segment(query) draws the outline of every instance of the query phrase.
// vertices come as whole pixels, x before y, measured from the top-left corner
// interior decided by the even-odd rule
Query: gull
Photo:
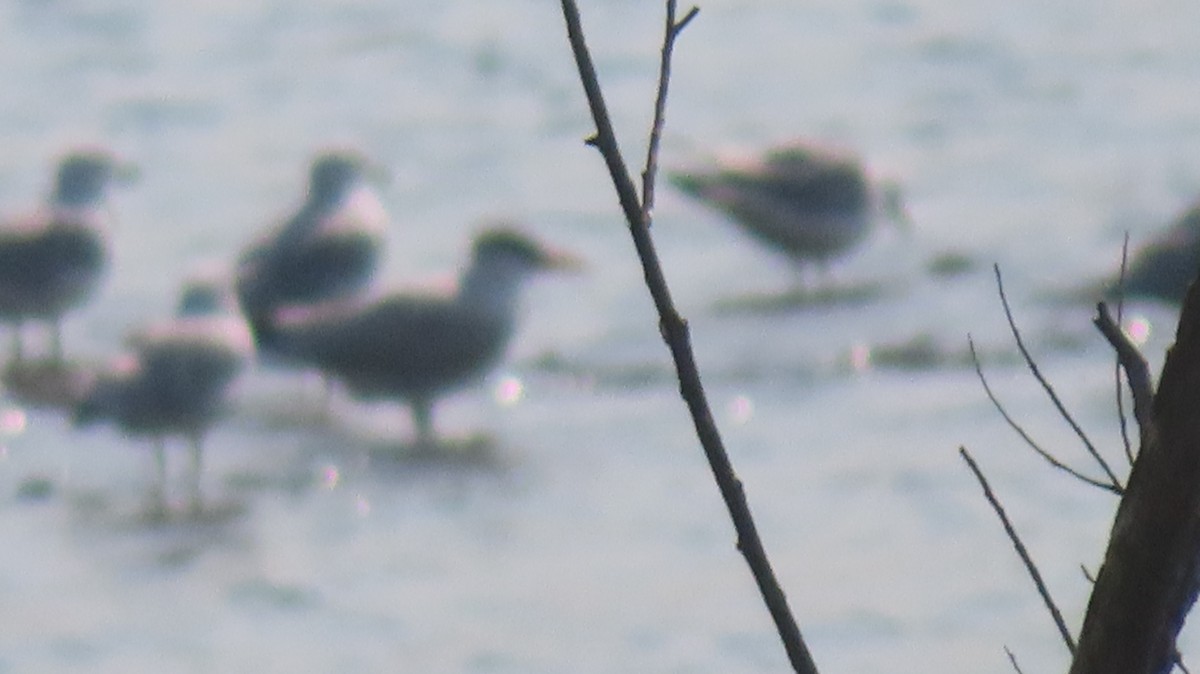
[[[180,435],[188,442],[190,463],[189,507],[193,515],[201,510],[202,440],[223,410],[232,385],[253,355],[254,348],[249,326],[234,309],[225,289],[210,281],[194,281],[185,285],[174,317],[138,330],[126,340],[130,351],[114,361],[96,376],[74,408],[73,421],[80,427],[107,419],[129,436],[148,436],[152,439],[157,479],[152,491],[154,509],[161,514],[167,513],[166,485],[167,479],[166,438]]]
[[[61,321],[64,314],[86,302],[94,293],[108,265],[109,254],[106,239],[110,216],[105,203],[109,185],[116,179],[130,179],[135,174],[133,168],[120,163],[110,154],[102,150],[82,149],[70,153],[61,159],[52,190],[45,204],[35,212],[8,222],[0,230],[0,320],[13,326],[12,356],[10,365],[21,365],[25,355],[20,331],[23,324],[30,320],[48,321],[51,326],[51,362],[62,363]]]
[[[260,313],[264,307],[320,302],[352,296],[369,284],[379,261],[387,220],[382,204],[369,183],[371,178],[381,172],[360,155],[349,151],[329,151],[318,156],[312,163],[306,199],[295,214],[253,243],[240,256],[236,284],[238,300],[246,314]]]
[[[1121,288],[1127,295],[1151,298],[1178,304],[1182,303],[1188,288],[1200,271],[1200,203],[1185,211],[1169,229],[1137,251],[1131,260]]]
[[[411,409],[418,446],[434,446],[433,411],[438,398],[483,378],[502,358],[515,330],[520,287],[536,270],[577,268],[579,262],[572,256],[546,248],[510,226],[497,226],[481,233],[475,239],[471,263],[461,275],[456,293],[449,297],[391,294],[377,300],[267,311],[249,317],[259,341],[343,383],[351,395],[364,400],[387,399],[407,401]]]
[[[859,160],[847,154],[805,143],[793,143],[770,151],[761,157],[750,160],[720,162],[714,169],[676,172],[670,176],[672,182],[683,192],[724,212],[746,231],[761,242],[784,253],[800,264],[811,262],[823,269],[833,258],[846,254],[865,240],[880,214],[900,225],[907,226],[908,218],[895,185],[885,184],[876,189],[869,180]]]

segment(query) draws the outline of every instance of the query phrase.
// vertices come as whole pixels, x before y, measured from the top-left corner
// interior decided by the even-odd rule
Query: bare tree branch
[[[655,198],[655,187],[658,170],[658,158],[662,132],[665,121],[665,113],[670,75],[671,54],[677,37],[699,12],[698,7],[693,7],[677,23],[675,19],[675,2],[668,2],[665,35],[662,47],[660,63],[659,84],[655,101],[653,124],[649,137],[645,167],[642,174],[642,217],[647,226],[651,224]]]
[[[578,8],[573,0],[561,0],[568,36],[597,131],[588,142],[599,150],[606,163],[642,264],[644,277],[660,318],[660,331],[672,355],[680,382],[680,391],[690,411],[695,429],[737,532],[737,547],[749,566],[778,631],[794,671],[801,674],[816,674],[817,669],[788,606],[786,597],[775,576],[754,524],[740,479],[736,476],[711,413],[695,361],[687,325],[675,309],[650,233],[652,202],[657,162],[657,147],[663,121],[672,47],[680,31],[695,15],[695,10],[688,12],[682,21],[675,22],[675,0],[667,1],[667,18],[654,123],[643,180],[645,201],[639,204],[635,186],[620,152],[582,29]]]
[[[1071,427],[1083,443],[1086,449],[1107,475],[1112,485],[1118,492],[1123,488],[1118,478],[1082,429],[1066,409],[1053,388],[1042,374],[1027,348],[1016,325],[1004,288],[998,263],[994,268],[999,294],[1009,326],[1019,349],[1028,367],[1034,376],[1044,389],[1062,417]]]
[[[1182,654],[1176,647],[1175,656],[1175,660],[1174,664],[1185,674],[1191,674],[1184,663]],[[1081,564],[1081,569],[1084,576],[1087,581],[1094,586],[1096,582],[1096,577],[1086,566]]]
[[[986,498],[1001,521],[1005,531],[1025,566],[1057,627],[1069,651],[1074,654],[1076,646],[1059,609],[1053,600],[1038,569],[998,500],[992,491],[988,482],[975,461],[965,447],[960,447],[960,454],[979,482]]]
[[[1087,476],[1062,462],[1049,452],[1041,447],[1009,414],[992,390],[985,376],[972,338],[968,334],[968,344],[975,370],[987,396],[995,408],[1012,429],[1023,439],[1030,448],[1053,467],[1067,473],[1081,482],[1119,495],[1121,491],[1119,487],[1107,482],[1103,482]]]
[[[1200,592],[1200,449],[1200,416],[1195,407],[1200,386],[1200,284],[1193,283],[1184,300],[1173,347],[1168,351],[1151,408],[1152,420],[1142,431],[1142,442],[1113,522],[1109,542],[1090,597],[1070,674],[1165,674],[1178,664],[1176,639]]]
[[[617,194],[620,205],[631,229],[645,225],[636,188],[626,169],[626,165],[620,151],[599,83],[598,77],[584,38],[580,16],[574,0],[561,0],[570,43],[596,128],[596,133],[587,139],[587,144],[599,149],[606,164]]]
[[[1144,441],[1152,423],[1154,391],[1148,362],[1112,317],[1105,302],[1100,302],[1097,306],[1097,316],[1092,320],[1096,326],[1114,348],[1120,365],[1125,371],[1133,400],[1134,417],[1140,429],[1140,437]]]

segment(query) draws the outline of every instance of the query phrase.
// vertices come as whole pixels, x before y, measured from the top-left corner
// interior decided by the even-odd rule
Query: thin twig
[[[1089,485],[1112,492],[1118,495],[1122,493],[1120,489],[1112,484],[1092,478],[1065,464],[1043,448],[1025,431],[1023,427],[1012,418],[992,390],[985,375],[972,338],[968,334],[968,343],[971,356],[977,375],[984,389],[985,393],[995,408],[1012,429],[1021,437],[1030,448],[1052,466]]]
[[[574,0],[561,0],[569,40],[597,132],[586,140],[587,144],[599,149],[612,179],[622,210],[632,230],[644,222],[636,188],[628,174],[603,97],[598,78],[584,38],[580,16]]]
[[[671,62],[670,56],[673,51],[675,40],[682,31],[695,17],[699,11],[699,7],[692,7],[678,23],[675,19],[675,2],[668,2],[665,35],[661,52],[659,84],[655,101],[653,122],[647,146],[646,161],[642,176],[642,217],[647,226],[651,224],[655,198],[655,188],[658,165],[659,150],[664,123]]]
[[[1060,611],[1053,600],[1037,567],[1006,514],[1002,506],[992,491],[988,482],[975,461],[965,447],[960,447],[960,453],[982,487],[985,497],[1001,521],[1005,531],[1025,566],[1057,627],[1068,649],[1073,655],[1075,651],[1075,643]]]
[[[1026,347],[1015,322],[1004,288],[999,265],[995,264],[994,271],[1000,297],[1009,326],[1019,349],[1028,367],[1035,378],[1046,392],[1062,417],[1071,427],[1083,443],[1088,452],[1100,466],[1118,492],[1123,488],[1120,481],[1116,475],[1089,439],[1086,434],[1066,409],[1053,388],[1043,375]]]
[[[1128,421],[1124,405],[1123,389],[1121,379],[1121,361],[1118,353],[1115,365],[1115,388],[1116,402],[1120,432],[1126,457],[1130,466],[1134,463],[1134,455],[1128,429]],[[1121,261],[1116,293],[1117,300],[1116,315],[1116,324],[1121,326],[1123,319],[1124,295],[1124,287],[1127,270],[1129,234],[1126,230],[1123,241]]]
[[[588,142],[600,152],[606,163],[641,262],[646,283],[660,318],[660,331],[672,355],[680,382],[680,391],[690,411],[694,426],[737,533],[737,547],[749,566],[778,631],[794,670],[799,674],[816,674],[816,667],[788,606],[786,597],[775,576],[754,524],[740,479],[736,476],[711,413],[696,364],[687,325],[675,309],[650,233],[650,204],[657,165],[657,149],[649,153],[644,177],[646,204],[639,204],[634,183],[621,156],[596,74],[584,37],[578,9],[573,0],[561,0],[569,39],[597,131]],[[676,0],[667,0],[668,18],[660,73],[658,101],[665,97],[672,45],[679,32],[696,13],[690,10],[680,22],[674,21]],[[664,105],[657,105],[653,129],[661,129]]]
[[[1140,437],[1144,439],[1151,430],[1153,419],[1153,401],[1154,395],[1151,375],[1148,363],[1144,357],[1126,334],[1114,320],[1104,302],[1097,304],[1097,315],[1092,321],[1113,347],[1116,352],[1119,364],[1124,369],[1133,401],[1133,413],[1140,430]]]
[[[1004,650],[1013,668],[1017,674],[1024,674],[1019,665],[1013,652],[1005,645]]]

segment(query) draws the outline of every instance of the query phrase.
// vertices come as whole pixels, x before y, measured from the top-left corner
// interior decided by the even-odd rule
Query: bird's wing
[[[328,314],[302,324],[295,324],[285,329],[298,356],[351,381],[387,379],[398,389],[434,389],[453,384],[490,366],[503,348],[509,331],[508,326],[471,312],[448,300],[408,296],[394,296],[358,312],[339,316]]]
[[[249,360],[253,351],[253,342],[249,329],[239,317],[218,315],[178,318],[150,325],[129,336],[126,343],[137,353],[145,368],[152,368],[160,364],[187,362],[189,367],[210,367],[214,369],[236,371]]]

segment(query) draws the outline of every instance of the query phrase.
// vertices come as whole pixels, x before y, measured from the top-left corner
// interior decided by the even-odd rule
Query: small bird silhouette
[[[899,225],[907,227],[909,219],[900,199],[898,187],[892,184],[873,186],[856,157],[804,143],[795,143],[771,150],[761,157],[748,161],[722,161],[714,169],[674,172],[669,179],[683,192],[726,213],[747,232],[761,242],[789,256],[798,263],[813,263],[822,269],[833,259],[847,253],[863,242],[881,214]]]
[[[61,321],[64,314],[86,302],[94,293],[109,263],[107,240],[110,216],[104,202],[110,185],[114,180],[133,178],[134,170],[104,150],[76,150],[61,159],[52,191],[46,203],[34,213],[9,221],[0,231],[0,320],[14,326],[10,367],[21,365],[26,355],[20,329],[28,320],[47,321],[51,327],[50,359],[61,364],[63,355]]]
[[[202,447],[205,434],[223,411],[232,385],[253,355],[253,343],[248,325],[233,307],[228,292],[210,281],[193,282],[184,287],[175,317],[149,326],[131,335],[128,341],[130,351],[97,375],[75,407],[73,418],[78,427],[108,419],[129,436],[149,436],[153,442],[157,480],[152,493],[154,509],[164,514],[167,510],[166,487],[167,478],[166,439],[171,435],[183,436],[189,444],[191,476],[188,504],[194,514],[202,509],[201,487]]]

